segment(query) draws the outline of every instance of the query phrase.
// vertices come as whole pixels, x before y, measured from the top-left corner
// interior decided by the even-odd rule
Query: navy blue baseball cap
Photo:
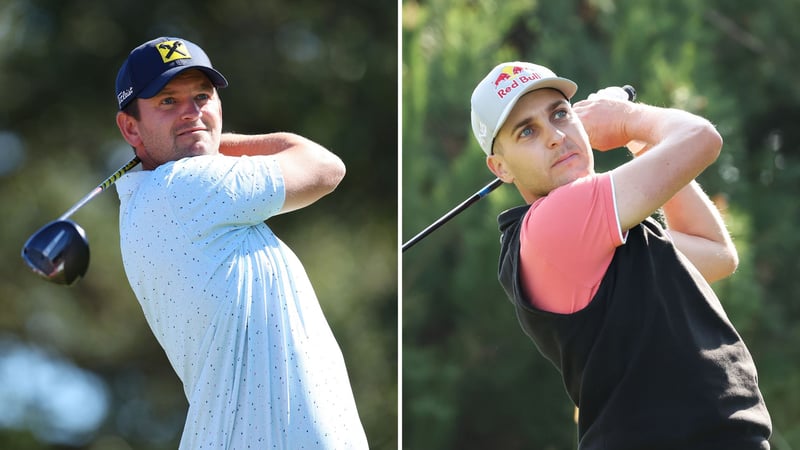
[[[197,69],[203,71],[209,78],[216,88],[223,88],[228,86],[228,82],[220,72],[213,68],[210,60],[204,51],[197,45],[184,39],[169,37],[160,37],[147,42],[132,50],[120,69],[116,79],[116,93],[119,109],[124,109],[134,98],[151,98],[160,92],[167,83],[176,75],[188,69]]]

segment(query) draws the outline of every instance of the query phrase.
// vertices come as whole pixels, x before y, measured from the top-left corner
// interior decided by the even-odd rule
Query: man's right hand
[[[625,146],[631,140],[627,134],[627,126],[635,112],[636,104],[627,101],[627,94],[622,88],[615,87],[604,89],[592,94],[586,99],[573,104],[573,111],[580,119],[588,136],[591,148],[601,151],[605,151]],[[624,97],[617,95],[620,91]]]

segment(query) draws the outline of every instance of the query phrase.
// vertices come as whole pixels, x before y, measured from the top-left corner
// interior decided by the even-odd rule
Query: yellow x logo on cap
[[[157,49],[161,56],[162,60],[165,64],[180,59],[187,59],[192,58],[184,43],[179,40],[175,41],[165,41],[158,44]]]

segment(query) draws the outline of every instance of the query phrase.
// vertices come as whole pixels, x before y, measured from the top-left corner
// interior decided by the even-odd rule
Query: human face
[[[147,99],[138,99],[139,113],[139,120],[122,113],[118,114],[118,124],[127,141],[136,149],[145,169],[152,169],[165,163],[186,157],[219,153],[222,117],[221,102],[213,85],[205,74],[198,70],[191,69],[177,75],[154,97]]]
[[[556,188],[593,173],[593,157],[586,133],[579,119],[573,112],[570,104],[559,91],[551,89],[539,89],[526,94],[520,98],[496,136],[493,155],[487,156],[487,164],[492,171],[505,182],[513,182],[527,202],[531,203]]]

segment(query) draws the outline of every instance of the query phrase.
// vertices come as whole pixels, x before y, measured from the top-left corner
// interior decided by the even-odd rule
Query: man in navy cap
[[[184,386],[189,406],[180,449],[366,449],[368,444],[354,402],[342,354],[324,317],[308,277],[296,256],[264,223],[269,217],[305,207],[334,190],[346,172],[341,159],[316,143],[288,132],[249,136],[222,133],[222,109],[217,90],[229,84],[200,47],[184,39],[162,37],[145,43],[132,51],[120,69],[116,82],[117,126],[142,162],[143,170],[126,174],[119,180],[121,249],[126,274],[151,328]]]

